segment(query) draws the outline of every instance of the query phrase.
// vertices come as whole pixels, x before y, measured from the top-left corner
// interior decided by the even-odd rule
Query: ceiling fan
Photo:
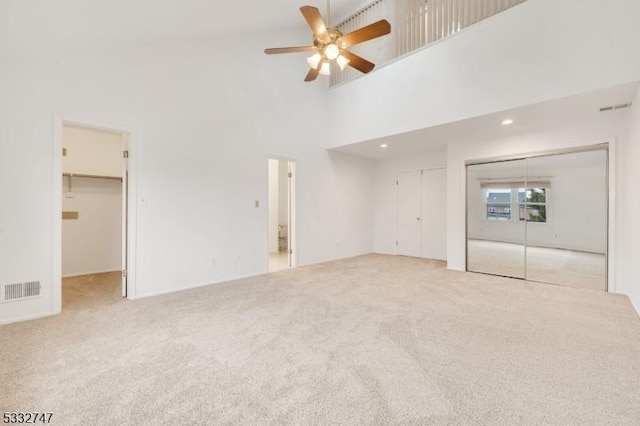
[[[307,59],[310,69],[304,81],[309,82],[315,80],[319,74],[330,75],[330,63],[335,60],[342,71],[347,65],[363,73],[367,73],[374,69],[375,64],[347,50],[350,47],[379,37],[390,33],[391,27],[388,21],[384,19],[344,35],[340,30],[326,26],[318,9],[312,6],[302,6],[300,10],[313,33],[313,46],[305,46],[264,49],[266,54],[275,54],[305,52],[314,52],[312,56]],[[328,3],[328,13],[330,13],[329,2]]]

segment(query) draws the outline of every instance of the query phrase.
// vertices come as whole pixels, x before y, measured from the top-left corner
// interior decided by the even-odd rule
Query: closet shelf
[[[122,181],[122,177],[116,176],[93,175],[89,174],[69,173],[68,173],[63,173],[63,176],[67,177],[76,178],[91,178],[102,179],[115,180]]]

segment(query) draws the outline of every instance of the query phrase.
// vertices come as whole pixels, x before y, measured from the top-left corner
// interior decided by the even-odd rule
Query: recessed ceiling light
[[[510,119],[506,119],[502,121],[502,125],[505,126],[506,126],[510,125],[514,123],[514,120]]]
[[[382,144],[381,143],[380,148],[384,148],[383,149],[388,147],[388,145],[386,144]]]

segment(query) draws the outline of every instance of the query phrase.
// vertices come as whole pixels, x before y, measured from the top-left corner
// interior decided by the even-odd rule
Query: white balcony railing
[[[386,19],[391,23],[392,34],[352,47],[351,51],[375,63],[379,66],[398,57],[455,33],[467,27],[527,0],[376,0],[354,14],[335,27],[345,34],[381,19]],[[337,67],[331,72],[330,83],[331,87],[352,79],[362,74],[350,67],[341,72]]]

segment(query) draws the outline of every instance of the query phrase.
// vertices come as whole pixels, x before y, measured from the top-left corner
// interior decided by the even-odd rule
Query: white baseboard
[[[294,266],[291,269],[308,266],[320,265],[326,263],[334,262],[372,254],[385,254],[383,253],[379,253],[368,251],[364,251],[362,252],[348,255],[339,257],[330,257],[323,259],[319,259],[313,260],[309,262],[299,262]]]
[[[447,268],[445,269],[452,271],[462,272],[466,272],[466,269],[464,268],[459,268],[451,266],[448,265],[448,262],[447,264]]]
[[[22,317],[13,318],[6,320],[0,320],[0,325],[4,325],[14,323],[38,319],[50,316],[52,316],[58,314],[52,311],[48,311],[46,312],[40,313],[26,316]]]
[[[256,277],[261,275],[265,275],[265,273],[257,273],[226,279],[220,281],[203,283],[193,285],[185,287],[176,288],[155,292],[132,296],[126,297],[131,300],[140,299],[174,293],[203,287],[210,286],[227,283],[243,279]]]
[[[78,277],[82,276],[99,274],[115,272],[119,272],[122,270],[120,269],[111,269],[107,270],[95,271],[88,272],[65,274],[62,275],[62,278],[69,278]]]

